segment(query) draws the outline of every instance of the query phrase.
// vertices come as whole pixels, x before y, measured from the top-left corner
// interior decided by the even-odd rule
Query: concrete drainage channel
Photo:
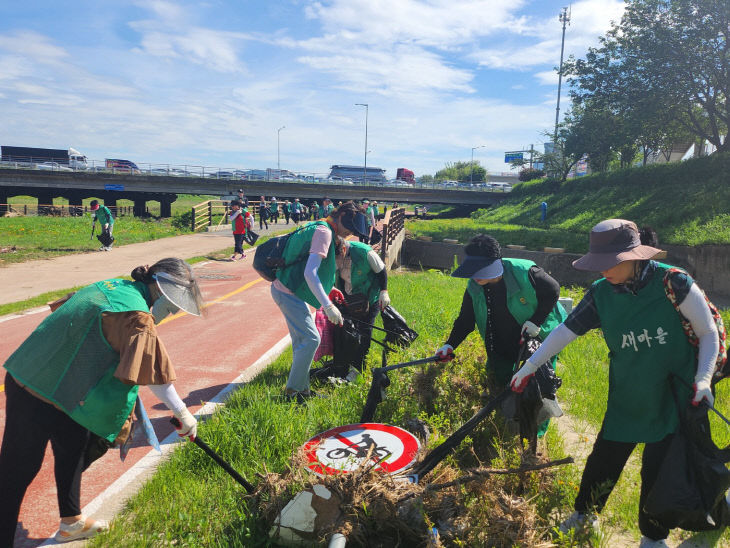
[[[718,245],[681,246],[660,244],[660,248],[667,250],[667,257],[658,259],[687,270],[692,277],[698,280],[711,300],[721,306],[730,302],[730,276],[725,275],[730,269],[730,245]],[[583,272],[574,269],[571,264],[582,254],[565,253],[563,248],[546,248],[542,251],[532,251],[524,249],[525,246],[509,244],[503,247],[503,257],[527,259],[536,263],[564,286],[578,285],[586,288],[594,281],[600,278],[600,274]],[[400,259],[400,266],[415,268],[435,268],[445,270],[452,270],[455,255],[460,263],[465,258],[464,245],[446,238],[441,242],[433,242],[431,237],[421,236],[416,239],[408,238],[404,241]]]

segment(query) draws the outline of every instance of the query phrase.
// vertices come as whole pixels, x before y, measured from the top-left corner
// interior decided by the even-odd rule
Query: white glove
[[[381,311],[382,310],[386,308],[386,307],[390,305],[391,301],[387,290],[381,290],[379,294],[378,303]]]
[[[341,313],[337,307],[332,303],[324,307],[323,309],[329,321],[335,325],[343,326],[343,318]]]
[[[104,229],[108,229],[109,227],[109,223],[105,223],[103,226]]]
[[[695,392],[692,400],[692,404],[697,407],[704,399],[711,407],[714,403],[714,397],[711,391],[710,383],[706,381],[700,381],[695,383],[693,387]]]
[[[528,320],[522,326],[521,333],[527,333],[528,336],[533,337],[537,337],[540,331],[540,327]]]
[[[446,344],[436,350],[435,355],[439,357],[439,361],[443,362],[450,361],[453,357],[453,348],[450,344]]]
[[[530,379],[539,368],[528,359],[521,368],[515,373],[510,382],[510,386],[513,392],[520,393],[525,389]]]
[[[188,437],[192,441],[194,440],[197,434],[197,422],[194,416],[189,412],[187,408],[183,408],[180,412],[174,414],[180,421],[182,425],[178,430],[178,435],[181,437]]]

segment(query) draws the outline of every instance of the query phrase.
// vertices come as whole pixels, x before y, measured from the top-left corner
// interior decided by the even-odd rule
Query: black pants
[[[601,512],[627,461],[637,444],[632,442],[620,442],[603,439],[603,430],[598,435],[586,464],[581,481],[579,492],[576,498],[574,507],[577,512]],[[669,529],[663,526],[643,510],[645,501],[655,482],[662,462],[673,436],[671,433],[659,442],[646,443],[642,457],[640,498],[639,503],[639,527],[642,534],[650,539],[657,540],[665,539],[669,533]]]
[[[233,233],[234,239],[234,254],[237,253],[243,254],[243,243],[245,234],[237,234]]]
[[[61,518],[80,515],[80,491],[81,475],[84,468],[84,453],[91,433],[53,406],[32,395],[18,385],[10,374],[5,375],[6,403],[6,420],[0,455],[0,546],[5,547],[13,545],[19,512],[26,490],[41,468],[47,444],[50,439],[55,462],[54,469],[59,509]]]
[[[290,220],[290,214],[286,212],[285,211],[284,215],[287,226],[288,225]]]
[[[263,230],[265,224],[266,228],[267,229],[268,229],[268,225],[267,218],[263,217],[265,216],[261,214],[259,216],[259,225],[261,230]]]

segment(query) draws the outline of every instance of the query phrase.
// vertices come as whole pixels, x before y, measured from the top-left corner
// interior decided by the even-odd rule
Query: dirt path
[[[115,247],[111,252],[98,251],[11,264],[0,269],[0,304],[21,301],[47,292],[85,285],[114,276],[127,275],[138,265],[151,264],[162,258],[174,256],[186,259],[211,253],[233,246],[233,239],[229,229],[216,232],[192,234]],[[261,231],[254,229],[261,235],[270,234],[290,228],[281,222]]]
[[[575,459],[575,465],[583,469],[587,458],[591,451],[597,434],[597,429],[567,414],[554,421],[563,440],[566,453]],[[679,530],[673,530],[667,541],[668,546],[679,548],[709,548],[727,546],[714,540],[718,535],[714,533],[705,534],[699,533],[695,534]],[[631,533],[625,530],[609,529],[602,519],[601,526],[606,536],[606,546],[613,548],[628,548],[638,546],[640,540]],[[627,468],[639,468],[641,463],[639,451],[635,450],[627,464]]]

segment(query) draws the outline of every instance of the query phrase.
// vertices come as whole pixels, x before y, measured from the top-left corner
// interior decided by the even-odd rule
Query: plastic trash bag
[[[381,316],[383,323],[383,328],[388,331],[385,338],[385,343],[390,343],[402,347],[408,347],[418,337],[418,333],[407,325],[406,320],[390,305],[381,311]]]

